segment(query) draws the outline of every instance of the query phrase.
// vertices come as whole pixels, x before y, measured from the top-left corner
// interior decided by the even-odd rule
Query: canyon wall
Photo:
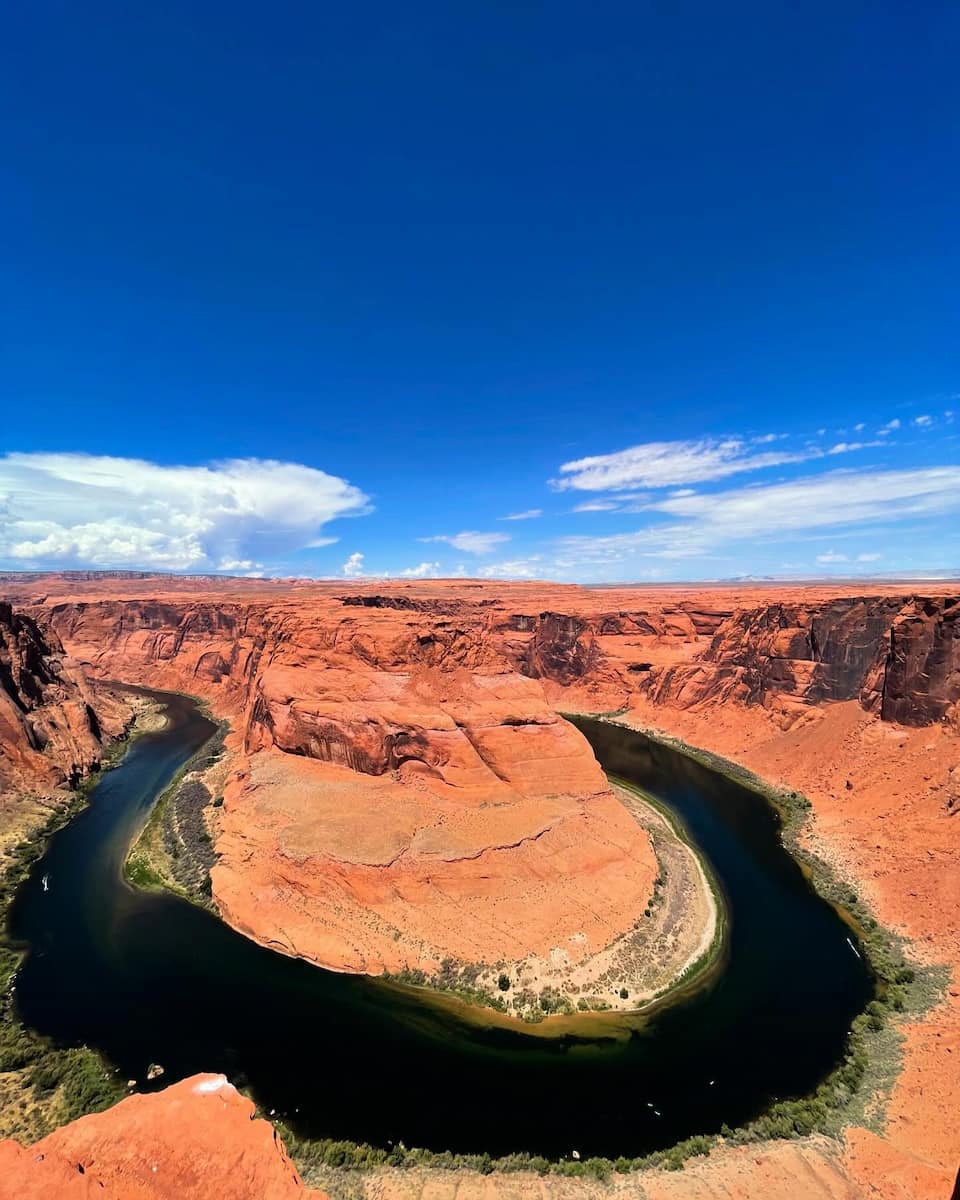
[[[538,681],[523,673],[524,657],[500,632],[501,619],[487,597],[475,602],[434,597],[340,596],[326,590],[309,597],[264,601],[203,596],[54,601],[31,609],[94,674],[204,695],[234,725],[234,764],[224,794],[212,881],[214,900],[230,923],[263,943],[334,969],[369,972],[439,969],[445,959],[470,964],[552,956],[572,965],[592,957],[630,929],[648,902],[658,869],[647,835],[614,798],[586,740],[551,708]]]
[[[960,1155],[960,1135],[952,1116],[960,1102],[960,990],[957,985],[960,849],[955,824],[960,805],[958,593],[879,587],[738,585],[710,588],[591,589],[452,581],[342,584],[82,577],[8,580],[6,590],[59,663],[58,639],[91,677],[121,679],[202,694],[235,728],[215,872],[215,897],[230,922],[276,947],[355,971],[431,963],[450,951],[473,955],[578,946],[587,897],[599,915],[588,932],[598,945],[626,923],[648,887],[649,845],[621,823],[592,758],[555,710],[619,711],[624,722],[660,730],[744,763],[767,780],[804,791],[815,807],[810,842],[889,924],[910,938],[913,956],[951,970],[946,994],[934,1010],[905,1024],[904,1065],[888,1104],[884,1136],[854,1127],[839,1147],[800,1146],[808,1164],[799,1182],[794,1144],[720,1151],[678,1175],[617,1181],[625,1195],[752,1195],[758,1183],[783,1196],[864,1195],[900,1200],[948,1194]],[[13,703],[18,715],[3,731],[26,754],[25,703]]]
[[[99,763],[105,742],[123,726],[123,707],[113,696],[96,696],[81,670],[66,657],[58,636],[48,629],[42,633],[33,619],[0,601],[0,792],[29,791],[46,792],[63,786],[72,787]]]
[[[558,955],[575,966],[626,932],[644,907],[657,869],[646,835],[613,799],[585,740],[554,710],[763,711],[783,730],[816,716],[826,706],[853,701],[885,722],[919,726],[956,719],[960,697],[960,643],[955,596],[913,596],[888,587],[866,597],[844,589],[718,589],[696,592],[457,583],[283,585],[73,577],[46,580],[41,594],[11,580],[27,612],[23,625],[66,647],[92,676],[199,693],[232,722],[234,758],[217,833],[213,893],[220,910],[236,927],[263,942],[335,969],[357,971],[436,970],[445,959],[479,963]]]
[[[217,696],[226,707],[261,721],[266,710],[253,711],[249,695],[261,666],[282,662],[295,666],[290,649],[346,670],[466,669],[486,674],[513,672],[541,681],[552,698],[581,689],[613,707],[627,705],[636,693],[680,709],[734,701],[745,706],[811,705],[855,699],[885,720],[920,725],[950,718],[960,697],[960,598],[950,594],[915,595],[888,586],[866,596],[823,587],[773,589],[785,597],[770,603],[771,589],[714,589],[694,594],[648,589],[586,589],[554,585],[430,584],[359,586],[349,592],[335,585],[300,586],[272,597],[263,589],[212,590],[208,582],[178,595],[175,583],[153,581],[155,596],[43,598],[23,597],[27,611],[55,632],[74,655],[105,676],[112,671],[177,687],[194,680],[194,690]]]

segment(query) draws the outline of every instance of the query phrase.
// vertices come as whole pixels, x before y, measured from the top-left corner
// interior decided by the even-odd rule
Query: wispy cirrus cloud
[[[821,456],[823,451],[815,447],[798,450],[756,450],[752,441],[740,437],[645,443],[607,454],[585,457],[560,465],[560,477],[549,482],[555,490],[602,491],[615,492],[640,488],[661,488],[713,481],[739,474],[787,464],[803,462]]]
[[[477,555],[484,555],[492,553],[498,546],[510,540],[510,535],[497,532],[464,531],[451,535],[434,535],[417,539],[425,543],[446,543],[458,550]]]
[[[635,531],[595,537],[580,534],[557,540],[559,552],[576,562],[612,563],[634,556],[676,559],[718,556],[737,543],[762,539],[796,537],[808,531],[865,527],[912,518],[926,521],[960,512],[960,465],[905,470],[859,471],[837,470],[788,482],[747,486],[719,492],[667,497],[648,506],[661,519]]]
[[[545,566],[541,555],[533,555],[529,557],[503,561],[485,565],[478,570],[477,575],[484,578],[521,579],[530,579],[544,576],[546,574],[553,573],[551,569]]]
[[[826,452],[828,456],[833,456],[837,455],[885,445],[885,443],[879,440],[874,440],[867,442],[841,442],[837,443]]]
[[[614,496],[598,498],[575,505],[572,511],[576,513],[602,512],[635,513],[645,511],[649,506],[651,498],[651,493],[618,493]],[[688,489],[683,494],[692,494],[692,490]]]
[[[504,521],[521,521],[540,518],[543,514],[542,508],[535,508],[515,513],[509,514],[498,519]]]
[[[176,571],[260,569],[262,559],[335,540],[318,536],[327,523],[339,517],[360,515],[372,511],[367,495],[345,480],[304,465],[273,460],[233,459],[196,466],[164,465],[136,459],[69,453],[10,453],[0,457],[0,561],[27,567],[145,568]]]

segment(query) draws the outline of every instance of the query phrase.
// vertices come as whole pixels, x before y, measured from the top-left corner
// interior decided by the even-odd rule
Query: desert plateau
[[[627,588],[460,582],[333,584],[76,574],[5,578],[2,614],[4,835],[8,860],[106,756],[124,728],[158,730],[156,692],[182,693],[202,700],[220,748],[192,760],[130,849],[126,871],[137,884],[189,899],[265,950],[335,973],[393,979],[411,995],[538,1041],[629,1017],[685,974],[713,946],[722,947],[723,894],[713,894],[696,855],[658,811],[607,780],[587,740],[566,717],[603,713],[608,729],[632,729],[743,769],[776,793],[804,795],[812,808],[800,840],[901,944],[911,977],[929,970],[933,993],[922,1011],[884,1016],[894,1032],[896,1065],[841,1132],[738,1145],[728,1134],[675,1176],[654,1168],[622,1171],[590,1186],[642,1196],[735,1195],[754,1174],[771,1195],[912,1197],[948,1195],[960,1153],[953,1113],[959,1100],[960,998],[956,981],[960,888],[954,823],[960,803],[958,597],[952,592],[825,585]],[[296,1173],[279,1143],[234,1120],[234,1087],[194,1077],[128,1100],[56,1131],[71,1102],[27,1064],[6,1073],[6,1130],[21,1140],[4,1144],[21,1196],[70,1162],[108,1195],[194,1195],[168,1159],[163,1180],[145,1177],[136,1114],[150,1143],[175,1138],[178,1120],[211,1139],[196,1186],[210,1187],[235,1152],[251,1163],[248,1195],[284,1195]],[[470,1176],[469,1159],[449,1185],[438,1168],[379,1166],[358,1176],[370,1195],[491,1188],[500,1175]],[[520,1173],[502,1176],[507,1194],[563,1189],[570,1181]],[[302,1168],[315,1185],[338,1191],[337,1169],[304,1153]],[[123,1136],[102,1147],[115,1115]],[[155,690],[153,702],[118,684]],[[310,1142],[292,1132],[293,1153]]]

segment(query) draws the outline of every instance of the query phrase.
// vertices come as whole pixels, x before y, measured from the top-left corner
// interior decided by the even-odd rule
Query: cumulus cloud
[[[857,556],[857,561],[863,563],[879,561],[883,556],[879,553],[862,553]]]
[[[355,552],[350,554],[342,567],[343,576],[354,578],[363,576],[364,572],[364,554],[360,552]]]
[[[493,552],[497,546],[510,540],[510,535],[494,532],[463,531],[453,535],[436,535],[417,539],[422,542],[429,543],[446,543],[458,550],[478,555],[485,555]]]
[[[895,418],[883,425],[877,432],[878,436],[882,437],[887,436],[892,432],[899,430],[901,427],[901,422],[899,418]]]
[[[561,478],[551,481],[551,486],[558,490],[603,491],[620,491],[638,488],[659,488],[717,480],[737,474],[806,460],[820,456],[821,450],[811,448],[801,451],[753,451],[750,443],[739,437],[720,439],[646,443],[608,454],[583,458],[562,464],[560,468]]]
[[[0,458],[0,559],[28,567],[144,568],[177,571],[242,570],[244,563],[256,568],[264,556],[272,557],[327,540],[317,536],[326,523],[339,517],[359,515],[371,510],[366,495],[347,481],[303,465],[270,460],[236,459],[196,466],[166,466],[142,460],[68,453],[9,453]]]
[[[847,555],[831,550],[816,556],[816,562],[823,564],[828,564],[845,563],[849,561]]]
[[[225,572],[249,572],[254,570],[263,568],[263,564],[249,559],[235,559],[223,558],[217,566],[217,570]]]
[[[919,415],[914,419],[913,424],[918,427],[923,428],[930,427],[933,423],[933,418],[929,415]]]
[[[543,510],[539,508],[535,508],[516,513],[510,514],[497,519],[508,521],[516,521],[540,518],[543,514]]]
[[[436,577],[440,569],[440,562],[428,562],[424,561],[413,567],[409,567],[400,571],[398,576],[408,578],[413,578]]]

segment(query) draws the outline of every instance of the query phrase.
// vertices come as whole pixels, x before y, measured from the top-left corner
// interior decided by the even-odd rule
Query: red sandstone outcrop
[[[323,1193],[305,1188],[273,1126],[263,1120],[254,1120],[254,1106],[221,1076],[200,1074],[155,1094],[131,1096],[106,1112],[75,1121],[28,1148],[10,1140],[0,1143],[0,1200],[211,1200],[215,1197],[244,1200],[326,1200]]]
[[[557,708],[629,709],[626,719],[663,730],[747,764],[765,778],[805,791],[815,807],[814,845],[866,896],[884,922],[903,930],[920,956],[955,972],[945,1002],[906,1028],[905,1066],[889,1102],[890,1125],[883,1137],[851,1129],[839,1156],[781,1145],[721,1152],[679,1176],[641,1180],[650,1195],[750,1196],[761,1188],[799,1200],[832,1195],[907,1200],[948,1195],[960,1156],[960,1132],[952,1115],[960,1108],[960,992],[957,988],[960,848],[956,835],[960,652],[956,592],[919,595],[902,587],[773,587],[593,589],[451,581],[368,585],[50,577],[8,586],[33,615],[96,674],[200,692],[234,721],[246,749],[226,798],[217,891],[229,918],[257,936],[298,951],[312,935],[318,959],[354,952],[353,970],[386,964],[388,930],[402,927],[402,943],[424,959],[452,944],[474,946],[455,905],[511,913],[521,935],[550,938],[512,893],[478,893],[534,879],[543,864],[523,856],[547,837],[558,838],[564,869],[540,881],[558,901],[550,919],[559,931],[578,896],[557,886],[570,858],[574,881],[599,878],[614,911],[624,894],[605,890],[627,852],[607,835],[617,828],[578,753],[567,792],[548,793],[566,775],[567,747],[537,689]],[[468,863],[494,864],[502,854],[503,868],[472,874]]]
[[[548,708],[538,683],[509,671],[489,675],[457,665],[382,670],[373,664],[397,661],[392,631],[384,644],[369,628],[361,637],[349,629],[337,640],[307,629],[273,647],[251,686],[245,738],[250,772],[226,791],[218,865],[213,872],[214,896],[231,923],[262,941],[337,969],[376,973],[408,967],[435,969],[445,957],[487,963],[563,949],[573,962],[598,951],[631,926],[650,893],[657,866],[646,836],[612,796],[584,738]],[[423,635],[399,637],[410,659],[424,652]]]
[[[914,598],[898,613],[880,647],[876,661],[864,684],[862,698],[865,706],[879,713],[883,719],[910,725],[923,725],[956,715],[960,689],[960,598],[952,597],[941,601],[927,598]]]
[[[122,726],[123,706],[107,696],[95,697],[83,674],[67,658],[57,636],[49,632],[43,634],[31,618],[0,601],[0,792],[19,790],[47,791],[62,785],[73,786],[100,761],[105,738]]]
[[[560,951],[572,965],[596,953],[630,929],[647,903],[658,869],[647,836],[612,795],[585,739],[547,705],[539,682],[517,671],[528,660],[498,633],[490,597],[472,603],[371,595],[364,605],[326,589],[309,603],[160,598],[48,604],[40,613],[96,674],[201,693],[232,718],[238,737],[237,774],[226,792],[212,881],[214,899],[229,922],[258,940],[335,969],[375,973],[412,967],[435,970],[445,958],[489,963]]]

